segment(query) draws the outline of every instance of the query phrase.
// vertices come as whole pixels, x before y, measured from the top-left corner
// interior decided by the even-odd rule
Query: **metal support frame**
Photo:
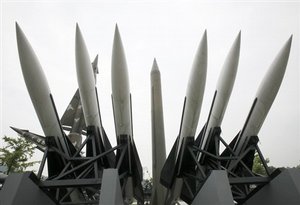
[[[38,184],[41,189],[48,193],[52,200],[61,205],[70,204],[98,204],[100,196],[103,170],[107,168],[116,168],[119,172],[119,178],[123,185],[122,189],[124,190],[127,179],[130,175],[129,170],[121,170],[124,163],[129,163],[126,155],[130,146],[128,141],[119,142],[117,146],[105,151],[99,151],[95,133],[92,133],[87,135],[86,139],[84,141],[72,156],[68,156],[55,146],[47,145],[39,169],[37,176],[39,181]],[[49,153],[57,155],[64,161],[64,165],[58,173],[44,181],[41,179],[42,173],[45,167],[45,164],[48,159]],[[105,162],[107,156],[112,153],[119,153],[117,161],[115,161],[113,167],[105,167],[107,166],[112,166]],[[88,156],[81,156],[82,149],[88,145],[89,147],[89,152]],[[81,195],[75,200],[71,200],[72,193],[73,194]],[[56,163],[52,161],[51,163]]]
[[[184,187],[183,191],[186,195],[181,194],[181,198],[188,203],[190,203],[200,190],[212,170],[224,170],[227,172],[232,193],[234,199],[237,203],[241,202],[241,204],[254,189],[258,187],[260,188],[271,181],[271,174],[262,153],[257,144],[258,140],[258,136],[251,136],[249,142],[245,151],[238,156],[234,152],[232,146],[226,143],[224,139],[220,135],[220,128],[216,128],[210,133],[214,133],[210,137],[210,144],[206,150],[201,149],[193,144],[193,146],[189,145],[187,148],[195,165],[196,174],[194,175],[183,170],[182,176],[183,176]],[[260,176],[252,171],[252,163],[248,162],[254,159],[250,157],[256,152],[257,152],[267,174],[267,176]],[[229,154],[224,155],[219,153],[219,147],[222,143]],[[190,180],[196,181],[196,190],[187,182]],[[199,156],[200,152],[203,157],[202,160],[198,161],[196,156]],[[228,167],[229,162],[231,162],[231,166]]]

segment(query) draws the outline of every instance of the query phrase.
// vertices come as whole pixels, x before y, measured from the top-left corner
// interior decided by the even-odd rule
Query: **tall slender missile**
[[[119,31],[118,27],[116,24],[113,44],[112,61],[111,77],[112,89],[112,96],[115,125],[116,132],[116,136],[125,135],[132,137],[132,130],[131,107],[131,103],[129,85],[129,81],[127,65],[124,50]]]
[[[243,128],[239,135],[234,148],[235,153],[238,155],[247,147],[250,136],[256,136],[259,132],[262,125],[268,113],[277,94],[283,79],[287,65],[291,46],[292,40],[292,35],[279,52],[269,68],[262,81],[255,96],[255,98]]]
[[[162,98],[161,83],[160,72],[155,58],[154,60],[151,72],[151,113],[152,135],[152,164],[153,180],[153,184],[151,200],[151,204],[164,204],[165,199],[166,195],[166,188],[161,185],[159,181],[160,181],[160,174],[164,164],[166,158],[165,139],[164,127],[163,108]]]
[[[102,126],[100,114],[100,110],[98,100],[97,88],[95,84],[95,77],[92,65],[90,61],[87,49],[81,32],[77,23],[76,28],[75,52],[76,64],[77,78],[79,89],[80,96],[85,122],[87,129],[87,135],[90,131],[91,136],[94,136],[95,142],[95,147],[93,144],[92,140],[87,143],[86,149],[87,153],[85,154],[88,156],[94,156],[97,154],[99,154],[111,149],[111,145]],[[110,153],[100,160],[103,167],[110,167],[114,166],[115,161],[115,157],[114,153]]]
[[[76,25],[76,34],[75,49],[76,65],[77,77],[82,106],[85,120],[86,126],[95,126],[101,130],[101,126],[100,115],[98,105],[98,100],[96,90],[94,74],[93,70],[87,49],[81,32],[77,23]]]
[[[200,145],[199,147],[206,150],[209,144],[210,140],[209,138],[212,131],[214,127],[220,127],[232,90],[235,80],[238,66],[240,49],[241,33],[240,31],[234,42],[227,56],[224,64],[220,73],[213,100],[210,113],[207,122],[204,134],[201,139]],[[197,159],[200,160],[201,152]]]
[[[142,168],[138,154],[135,145],[133,138],[132,123],[132,117],[131,96],[129,88],[129,81],[127,65],[124,50],[119,31],[117,24],[115,30],[113,43],[112,56],[111,78],[112,88],[112,101],[117,141],[118,144],[123,143],[127,143],[127,154],[122,162],[120,166],[119,172],[128,171],[129,175],[125,187],[125,201],[131,202],[134,195],[138,200],[143,201],[142,186],[141,187],[142,175]],[[121,157],[120,156],[120,150],[117,151],[117,158]]]
[[[197,127],[199,119],[203,98],[206,80],[207,66],[207,32],[205,31],[196,53],[190,74],[190,76],[187,88],[182,117],[177,148],[176,158],[178,158],[180,150],[182,154],[185,151],[180,149],[184,149],[187,137],[194,137]],[[180,156],[182,158],[183,155]]]
[[[56,110],[52,95],[51,93],[44,73],[36,55],[25,35],[17,23],[16,24],[16,32],[19,57],[23,75],[29,94],[45,136],[54,136],[58,137],[63,150],[67,154],[69,154],[68,144],[67,143],[66,138],[62,129],[60,123]]]
[[[163,185],[171,190],[167,197],[166,204],[173,204],[179,197],[181,193],[183,185],[183,181],[181,177],[182,170],[193,169],[193,171],[195,166],[192,161],[191,156],[187,150],[186,147],[188,144],[192,146],[194,145],[194,138],[199,119],[201,109],[205,86],[207,69],[207,32],[205,31],[202,38],[197,50],[192,67],[185,97],[182,116],[179,134],[175,143],[165,163],[161,173],[161,177],[160,181]]]

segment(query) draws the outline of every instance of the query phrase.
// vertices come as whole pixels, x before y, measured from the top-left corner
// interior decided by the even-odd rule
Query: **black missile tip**
[[[20,129],[10,126],[11,129],[18,133],[22,132],[21,131]]]

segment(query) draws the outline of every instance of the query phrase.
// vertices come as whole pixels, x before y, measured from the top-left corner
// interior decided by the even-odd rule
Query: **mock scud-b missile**
[[[173,204],[177,200],[180,195],[183,184],[180,176],[183,169],[194,169],[195,165],[191,158],[187,159],[186,157],[191,157],[186,148],[187,144],[188,145],[194,146],[194,138],[199,119],[201,109],[205,86],[207,69],[207,35],[206,31],[205,31],[196,53],[192,67],[185,97],[183,110],[179,134],[176,141],[171,150],[165,163],[161,173],[161,177],[160,182],[166,187],[172,190],[171,193],[167,197],[167,204]]]
[[[211,139],[210,138],[212,134],[214,128],[220,127],[232,90],[235,80],[238,66],[240,49],[241,33],[239,33],[234,42],[227,56],[218,79],[217,84],[212,103],[211,108],[205,128],[203,137],[202,135],[199,147],[203,150],[208,151],[208,147]],[[201,152],[198,157],[198,161],[202,157]]]
[[[152,163],[153,183],[151,199],[151,204],[164,204],[166,195],[166,188],[160,184],[160,174],[164,164],[166,158],[165,137],[164,126],[163,109],[160,72],[156,60],[154,60],[151,72],[151,114],[152,136]]]
[[[129,176],[126,182],[125,189],[125,202],[131,203],[133,199],[133,195],[139,201],[143,201],[143,196],[141,183],[142,179],[142,167],[133,138],[132,123],[132,115],[131,96],[129,86],[129,81],[127,65],[124,50],[119,31],[117,24],[115,30],[113,43],[112,56],[111,78],[112,88],[112,101],[114,118],[116,135],[118,144],[127,144],[127,151],[126,155],[122,161],[119,169],[119,173],[123,173],[124,171],[128,171]],[[120,159],[121,155],[121,150],[117,150],[117,159]]]
[[[30,44],[25,35],[17,23],[16,24],[16,32],[19,57],[23,75],[32,103],[34,107],[45,136],[51,136],[58,137],[60,143],[57,142],[57,145],[61,144],[61,148],[64,153],[68,155],[70,154],[69,148],[69,144],[63,131],[61,127],[59,119],[56,110],[52,95],[49,88],[48,83],[39,61]]]
[[[239,156],[243,151],[247,148],[250,137],[257,136],[266,117],[277,94],[283,79],[286,69],[288,61],[292,40],[292,35],[281,49],[275,58],[264,77],[258,89],[250,111],[247,118],[242,130],[239,135],[235,144],[234,149],[235,154]]]

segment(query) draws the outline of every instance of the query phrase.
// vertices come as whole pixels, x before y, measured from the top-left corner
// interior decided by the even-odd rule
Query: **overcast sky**
[[[222,125],[222,136],[229,143],[243,126],[260,82],[274,58],[292,33],[293,41],[288,65],[282,85],[259,134],[261,150],[272,166],[294,166],[300,163],[300,135],[299,126],[300,88],[299,81],[300,13],[299,2],[240,2],[230,1],[225,3],[206,1],[133,1],[71,1],[2,1],[1,24],[1,135],[16,136],[9,126],[27,129],[38,134],[43,134],[24,82],[19,61],[15,33],[15,20],[19,23],[35,51],[44,70],[60,116],[61,117],[78,86],[75,67],[75,26],[78,21],[86,43],[91,60],[99,53],[99,73],[97,82],[102,120],[112,145],[116,145],[111,98],[111,62],[112,44],[115,24],[118,24],[124,47],[128,66],[133,105],[133,116],[134,138],[143,165],[151,169],[151,140],[150,73],[154,56],[161,72],[167,154],[178,134],[186,88],[191,67],[196,50],[203,33],[207,28],[208,42],[208,66],[206,88],[198,128],[200,132],[207,118],[218,76],[230,47],[241,29],[242,34],[240,58],[237,76],[233,90]],[[41,158],[42,154],[38,150],[35,158]]]

